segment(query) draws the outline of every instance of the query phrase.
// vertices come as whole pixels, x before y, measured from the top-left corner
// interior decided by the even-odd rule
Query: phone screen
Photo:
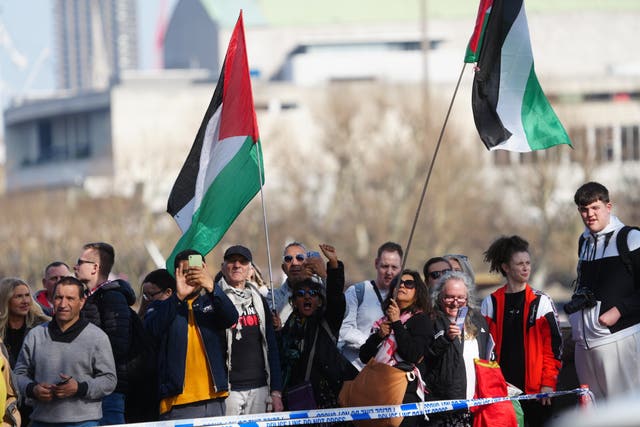
[[[466,305],[464,306],[459,308],[458,311],[456,318],[456,323],[458,327],[462,330],[464,326],[464,322],[468,311],[468,307]]]
[[[307,257],[309,258],[314,257],[320,257],[320,253],[315,251],[308,251],[307,253]]]

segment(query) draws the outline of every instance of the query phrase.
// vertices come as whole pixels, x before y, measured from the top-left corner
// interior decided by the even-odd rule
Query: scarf
[[[392,366],[395,366],[404,360],[396,353],[397,347],[397,343],[393,329],[392,329],[390,334],[384,340],[380,346],[375,357],[375,361]],[[400,313],[400,320],[403,325],[416,313],[408,311]],[[380,329],[380,325],[389,319],[385,316],[384,316],[375,322],[374,321],[373,329]]]
[[[231,300],[239,314],[245,313],[249,307],[253,304],[253,298],[251,290],[249,286],[246,286],[242,289],[235,288],[226,283],[223,277],[219,282],[222,289],[230,300]],[[234,329],[233,327],[234,338],[238,340],[242,339],[242,326],[241,322],[237,322]]]
[[[395,366],[400,362],[405,361],[397,353],[397,343],[393,329],[381,344],[375,357],[376,362],[387,364],[391,366]],[[421,376],[419,369],[414,365],[412,371],[407,372],[407,379],[410,381],[418,380],[416,393],[421,401],[424,402],[427,392],[425,384]],[[418,311],[414,313],[408,310],[400,313],[400,320],[403,325],[415,314],[421,313]],[[373,329],[379,329],[381,324],[389,319],[385,316],[384,316],[375,322],[374,321]],[[425,419],[428,419],[425,413]]]

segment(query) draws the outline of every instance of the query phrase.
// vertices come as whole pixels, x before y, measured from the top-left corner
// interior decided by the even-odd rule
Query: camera
[[[568,314],[572,314],[578,311],[586,308],[590,308],[596,306],[597,302],[595,296],[590,288],[583,287],[576,290],[572,296],[571,301],[564,305],[564,311]]]

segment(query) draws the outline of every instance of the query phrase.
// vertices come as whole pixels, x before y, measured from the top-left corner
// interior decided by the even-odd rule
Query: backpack
[[[365,281],[363,282],[359,282],[354,285],[358,303],[358,308],[362,304],[365,290],[365,285],[370,282],[372,286],[382,307],[383,301],[380,292],[377,287],[373,281],[369,282]]]
[[[640,230],[640,228],[636,226],[630,226],[624,225],[618,232],[616,240],[616,245],[618,252],[620,258],[624,265],[627,270],[635,280],[635,275],[628,245],[628,235],[631,230]],[[578,255],[579,255],[585,240],[584,236],[580,234],[578,249]]]

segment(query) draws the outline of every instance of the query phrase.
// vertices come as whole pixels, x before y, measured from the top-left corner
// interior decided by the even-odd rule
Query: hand
[[[51,391],[54,396],[59,399],[66,398],[73,396],[77,393],[78,389],[78,385],[77,381],[70,376],[61,373],[60,375],[61,381],[56,384],[52,386]]]
[[[391,331],[391,327],[390,322],[384,322],[380,324],[380,327],[378,331],[378,334],[380,338],[385,338],[390,335]]]
[[[390,302],[389,306],[386,311],[386,314],[388,318],[392,323],[396,321],[400,320],[400,310],[397,304],[393,298],[390,301]]]
[[[333,246],[326,244],[320,244],[319,247],[324,255],[328,258],[330,268],[334,269],[339,267],[338,266],[338,257],[335,249]]]
[[[175,269],[176,287],[176,295],[181,302],[196,290],[193,287],[187,284],[186,276],[187,268],[183,268],[187,264],[181,262],[179,266]]]
[[[322,259],[318,257],[307,257],[304,261],[302,267],[305,274],[305,278],[309,278],[315,274],[325,279],[327,275],[324,263]]]
[[[213,279],[206,269],[206,264],[204,264],[200,267],[189,267],[186,273],[186,283],[194,287],[201,287],[206,289],[209,293],[213,292],[214,283]]]
[[[551,398],[549,397],[545,398],[540,399],[541,404],[544,406],[550,406],[551,404]],[[553,388],[551,387],[546,386],[542,386],[540,392],[543,393],[549,393],[553,392]]]
[[[451,323],[449,326],[448,330],[447,335],[452,342],[456,337],[461,337],[461,331],[459,327],[458,327],[456,323]]]
[[[53,398],[53,394],[51,389],[53,385],[45,383],[39,383],[33,388],[33,393],[36,399],[40,401],[51,401]]]
[[[600,324],[607,327],[611,327],[615,325],[620,318],[621,314],[619,310],[614,306],[601,315],[598,320]]]
[[[273,311],[272,312],[272,320],[274,329],[277,331],[281,330],[283,326],[280,318],[277,312],[275,310]]]
[[[273,393],[271,394],[272,404],[272,412],[281,412],[284,410],[284,406],[282,400],[282,396],[279,394],[277,395]]]

